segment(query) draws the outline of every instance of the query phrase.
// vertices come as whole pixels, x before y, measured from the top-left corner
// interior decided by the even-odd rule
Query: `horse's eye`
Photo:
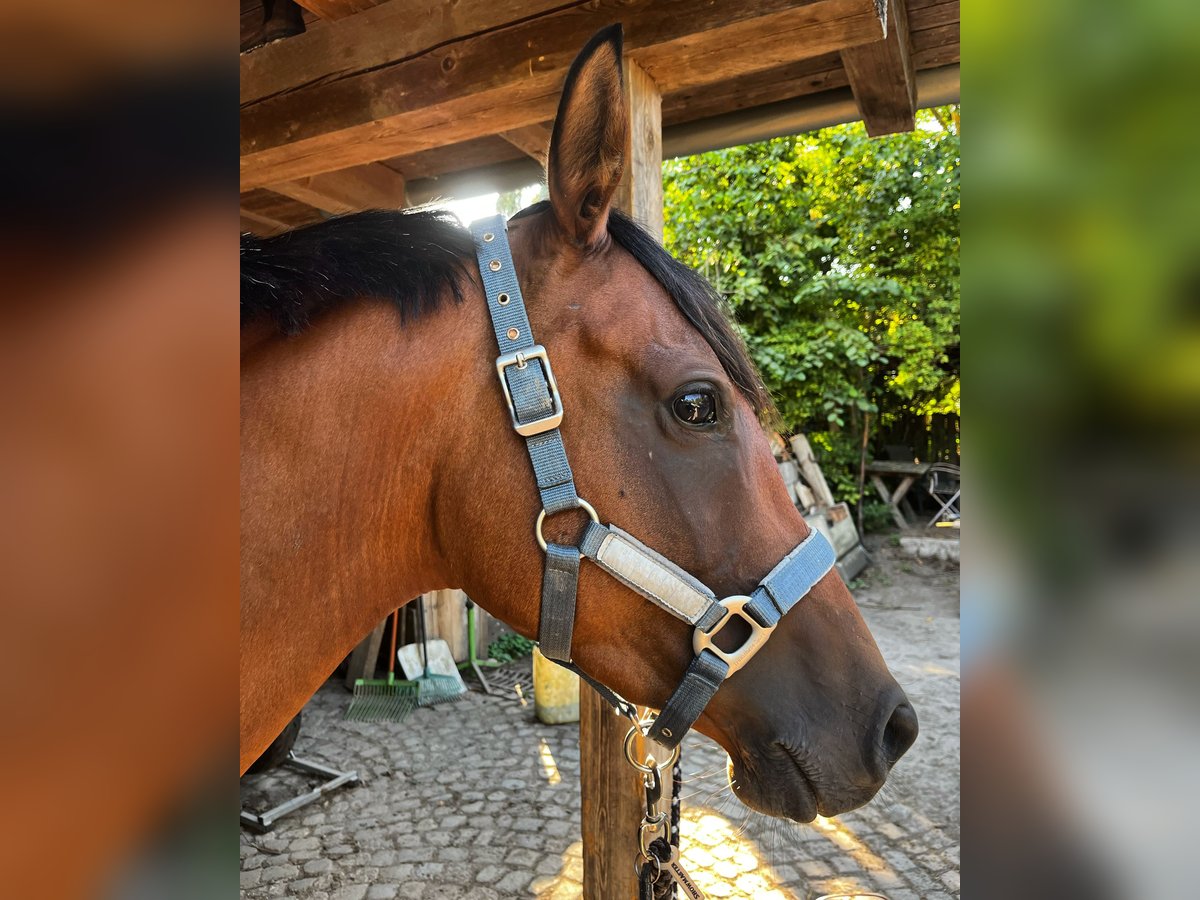
[[[675,399],[673,405],[674,415],[685,424],[693,426],[701,426],[715,424],[717,416],[717,406],[714,394],[704,391],[695,390],[686,392]]]

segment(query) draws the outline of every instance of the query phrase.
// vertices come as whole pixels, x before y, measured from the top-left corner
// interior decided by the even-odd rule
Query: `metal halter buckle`
[[[726,678],[732,675],[743,667],[766,642],[774,630],[775,626],[763,626],[743,610],[752,600],[751,596],[735,595],[718,602],[725,611],[721,619],[707,633],[698,627],[693,633],[693,651],[698,656],[707,648],[730,666]],[[724,651],[712,641],[736,613],[750,628],[750,634],[744,643],[737,649],[729,652]]]
[[[563,407],[557,384],[544,345],[534,345],[524,350],[501,356],[496,361],[496,367],[513,426],[517,433],[525,437],[531,437],[559,427],[563,418]],[[518,419],[511,391],[505,374],[507,369],[514,366],[523,370],[530,360],[539,359],[548,389],[552,406],[551,412],[544,417],[527,422],[522,422]]]

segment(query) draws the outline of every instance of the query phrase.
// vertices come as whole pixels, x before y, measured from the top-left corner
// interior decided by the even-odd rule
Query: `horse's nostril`
[[[902,701],[893,711],[884,729],[882,740],[882,747],[885,764],[890,767],[912,746],[918,734],[918,723],[914,708],[906,701]]]

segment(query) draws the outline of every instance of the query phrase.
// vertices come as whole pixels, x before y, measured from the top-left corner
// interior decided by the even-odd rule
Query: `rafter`
[[[272,185],[272,191],[334,215],[372,208],[399,208],[405,206],[405,178],[379,162],[307,177],[294,181]]]
[[[885,0],[887,12],[885,23],[887,32],[884,40],[841,50],[841,56],[845,71],[869,135],[876,136],[912,130],[917,102],[913,65],[911,60],[907,10],[905,0]]]
[[[500,136],[509,143],[537,161],[540,165],[545,166],[551,136],[552,124],[547,123],[537,123],[501,133]]]

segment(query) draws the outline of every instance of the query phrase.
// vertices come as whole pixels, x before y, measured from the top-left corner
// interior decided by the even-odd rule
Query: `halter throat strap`
[[[506,217],[499,215],[476,221],[471,227],[488,309],[500,353],[495,366],[514,429],[525,440],[543,505],[534,530],[545,557],[539,624],[539,645],[544,656],[581,674],[618,712],[635,717],[635,708],[616,693],[579,670],[570,660],[581,558],[586,557],[622,583],[672,615],[693,626],[693,659],[680,683],[646,735],[669,749],[678,745],[725,679],[745,665],[769,638],[779,620],[833,567],[837,556],[823,535],[814,529],[761,582],[751,595],[720,599],[698,579],[618,527],[601,523],[597,512],[577,494],[559,427],[563,419],[563,404],[546,349],[534,340],[508,243]],[[578,547],[549,543],[541,536],[544,517],[575,508],[583,509],[591,519]],[[715,636],[736,616],[749,625],[750,635],[739,648],[726,652],[714,643]]]

